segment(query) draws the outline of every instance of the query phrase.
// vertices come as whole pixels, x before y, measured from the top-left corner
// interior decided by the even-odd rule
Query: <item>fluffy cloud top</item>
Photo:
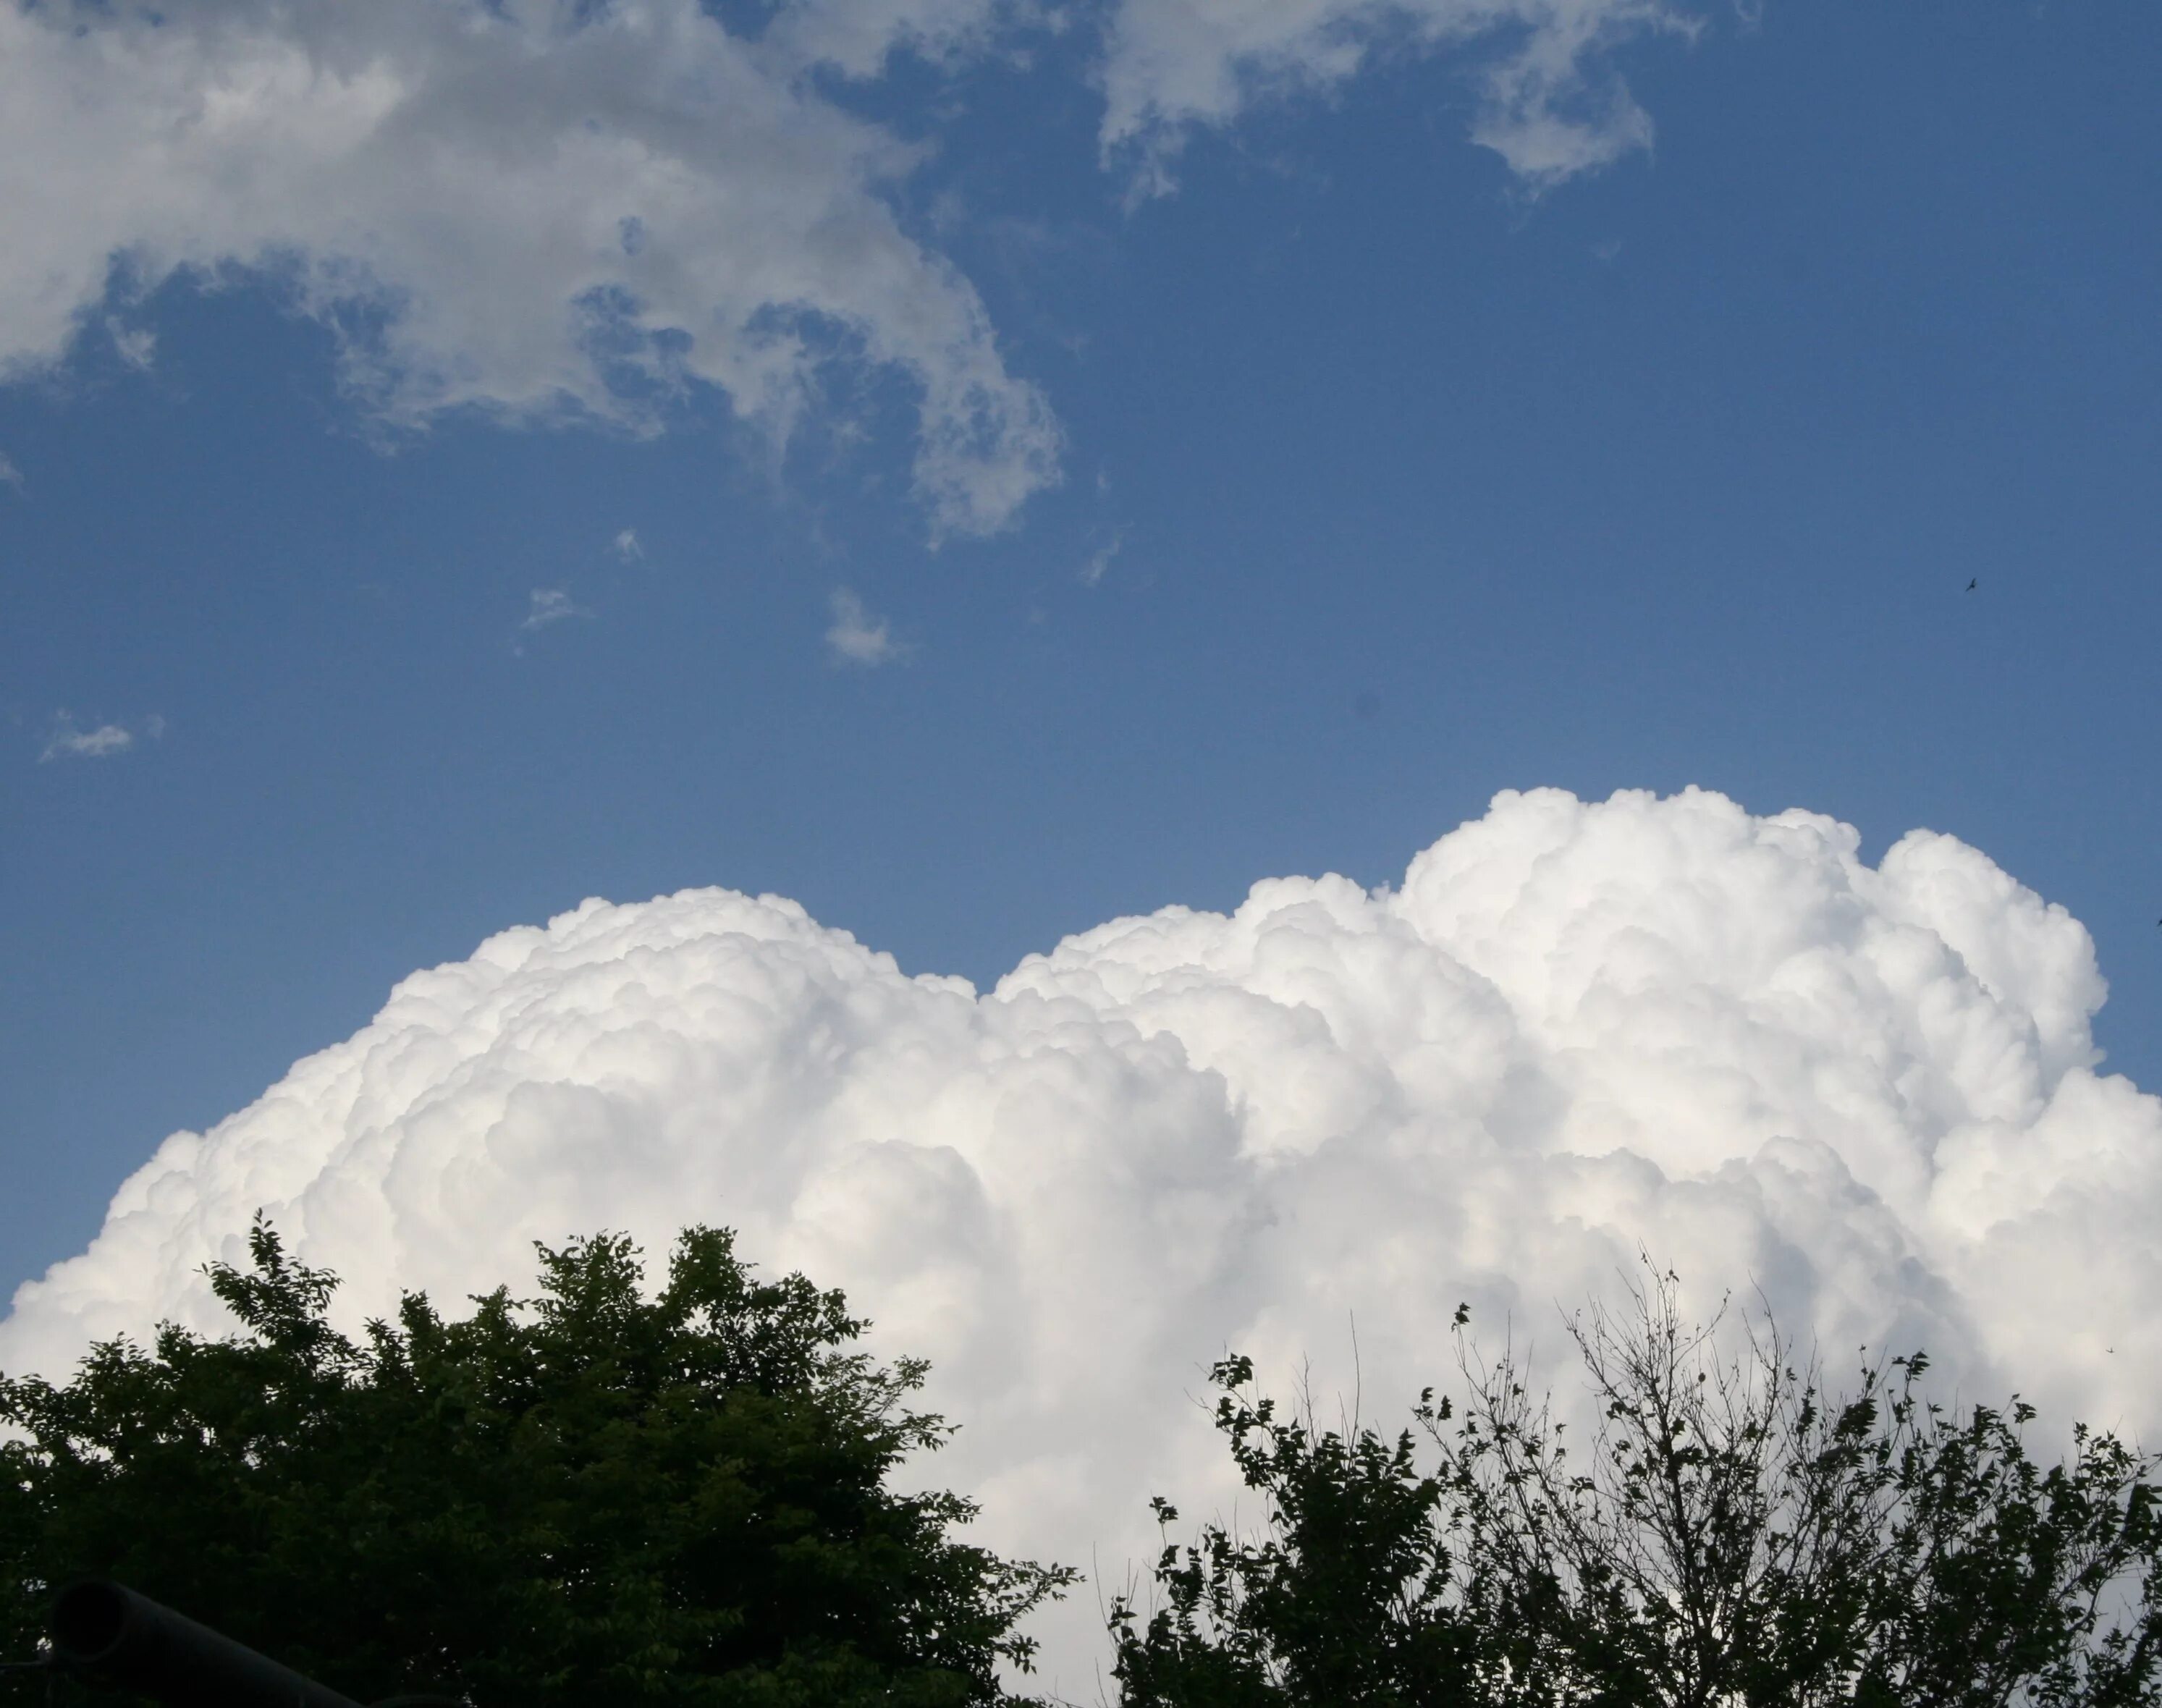
[[[1835,1348],[1927,1345],[1970,1394],[2015,1382],[2054,1411],[2112,1423],[2162,1417],[2162,1102],[2097,1071],[2089,1022],[2105,995],[2086,930],[1954,838],[1917,831],[1869,867],[1850,828],[1802,811],[1757,818],[1715,793],[1588,802],[1548,791],[1511,795],[1415,859],[1399,888],[1371,892],[1339,876],[1263,881],[1230,917],[1179,908],[1107,924],[1024,962],[989,993],[897,965],[781,898],[701,890],[629,906],[592,902],[402,983],[376,1020],[206,1134],[176,1134],[122,1188],[91,1249],[23,1288],[0,1336],[0,1367],[61,1366],[93,1336],[144,1329],[156,1315],[220,1324],[196,1269],[266,1207],[306,1258],[344,1274],[349,1314],[384,1311],[403,1285],[448,1298],[531,1271],[527,1242],[605,1226],[634,1230],[656,1251],[687,1219],[735,1225],[748,1255],[845,1287],[876,1319],[879,1347],[934,1359],[934,1399],[965,1428],[927,1471],[984,1499],[988,1538],[1121,1580],[1148,1554],[1147,1494],[1232,1496],[1197,1394],[1204,1366],[1229,1345],[1253,1353],[1278,1391],[1309,1353],[1322,1398],[1349,1390],[1354,1319],[1369,1414],[1395,1419],[1408,1389],[1449,1376],[1446,1324],[1461,1298],[1481,1325],[1556,1341],[1554,1306],[1607,1288],[1641,1242],[1704,1289],[1759,1282],[1784,1322]],[[1093,1700],[1094,1594],[1047,1627],[1063,1689]]]
[[[913,152],[812,91],[807,65],[731,35],[694,1],[451,0],[192,0],[154,8],[134,0],[0,3],[0,153],[18,168],[0,176],[0,375],[62,356],[120,270],[128,289],[151,285],[179,270],[256,269],[283,279],[295,304],[337,332],[352,385],[384,420],[408,425],[466,405],[519,418],[578,415],[644,428],[692,381],[723,388],[739,413],[785,435],[812,402],[821,364],[839,357],[901,370],[921,394],[916,479],[942,530],[993,530],[1056,473],[1059,432],[1043,397],[1005,368],[980,299],[953,268],[904,235],[880,191],[915,164]]]

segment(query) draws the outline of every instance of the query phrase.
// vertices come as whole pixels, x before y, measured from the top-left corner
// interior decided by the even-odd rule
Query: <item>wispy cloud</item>
[[[837,661],[872,667],[903,657],[906,649],[892,637],[887,619],[873,614],[853,591],[845,588],[835,590],[829,601],[833,619],[825,634],[826,643]]]
[[[1172,191],[1175,159],[1194,129],[1231,125],[1251,107],[1300,94],[1328,94],[1392,51],[1460,50],[1474,82],[1471,140],[1500,154],[1522,187],[1533,193],[1650,146],[1653,127],[1613,66],[1615,50],[1646,34],[1694,37],[1704,23],[1685,0],[1403,0],[1376,6],[1362,0],[1120,0],[1110,19],[1101,76],[1107,104],[1100,135],[1105,160],[1125,163],[1134,201]]]
[[[626,526],[614,537],[614,548],[619,558],[627,562],[642,560],[645,556],[635,530]]]
[[[51,732],[39,755],[39,763],[70,759],[95,759],[108,757],[130,750],[137,742],[134,734],[120,723],[107,723],[88,729],[81,729],[69,712],[63,710],[55,713]],[[153,739],[163,734],[164,719],[154,717]]]
[[[519,633],[532,633],[567,620],[592,619],[595,613],[576,603],[567,588],[536,588],[530,591],[528,612],[518,626]]]
[[[1094,588],[1102,582],[1110,565],[1122,549],[1125,531],[1123,528],[1115,531],[1109,541],[1091,554],[1080,572],[1078,578],[1084,586]]]
[[[0,484],[13,488],[19,492],[24,485],[24,478],[19,470],[4,452],[0,452]]]
[[[130,327],[116,317],[108,317],[105,324],[116,353],[124,364],[140,372],[149,372],[154,365],[157,340],[155,332],[146,327]]]

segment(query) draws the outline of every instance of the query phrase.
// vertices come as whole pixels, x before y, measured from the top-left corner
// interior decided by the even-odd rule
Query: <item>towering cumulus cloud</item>
[[[515,417],[582,415],[644,427],[690,382],[723,388],[739,412],[783,435],[812,400],[822,363],[854,359],[901,371],[921,399],[916,479],[941,530],[995,530],[1056,473],[1059,433],[1044,398],[1005,368],[981,300],[955,269],[903,234],[880,192],[915,165],[916,153],[815,93],[817,44],[756,44],[731,34],[695,0],[628,0],[604,7],[548,0],[0,0],[0,376],[64,353],[118,274],[123,290],[142,290],[184,269],[210,278],[241,269],[281,280],[295,306],[334,329],[352,386],[380,417],[408,424],[462,405]]]
[[[2154,1419],[2162,1362],[2162,1103],[2096,1071],[2088,1024],[2104,993],[2085,930],[1953,838],[1916,832],[1868,867],[1849,828],[1800,811],[1758,819],[1717,794],[1621,795],[1598,805],[1545,791],[1512,795],[1414,859],[1400,888],[1370,892],[1340,877],[1266,880],[1230,917],[1179,909],[1107,924],[1025,962],[986,995],[953,978],[916,977],[784,900],[706,890],[623,907],[595,901],[403,983],[378,1018],[208,1133],[176,1135],[122,1189],[93,1247],[23,1289],[0,1338],[0,1365],[60,1366],[92,1336],[143,1329],[157,1314],[216,1324],[197,1270],[265,1207],[306,1257],[345,1275],[351,1314],[384,1310],[403,1284],[449,1296],[530,1271],[529,1240],[629,1227],[657,1249],[690,1218],[735,1225],[754,1257],[845,1286],[876,1321],[879,1348],[934,1359],[934,1400],[966,1427],[932,1471],[985,1499],[992,1540],[1094,1569],[1115,1587],[1146,1548],[1146,1495],[1221,1490],[1198,1373],[1228,1345],[1253,1353],[1278,1389],[1309,1353],[1322,1397],[1350,1389],[1353,1321],[1368,1414],[1392,1417],[1408,1388],[1449,1376],[1448,1319],[1460,1298],[1486,1328],[1554,1340],[1555,1305],[1609,1287],[1641,1242],[1703,1288],[1758,1283],[1783,1318],[1836,1347],[1926,1345],[1971,1392],[2016,1378],[2038,1399],[2108,1423]],[[1091,1698],[1093,1593],[1050,1632],[1063,1689]]]

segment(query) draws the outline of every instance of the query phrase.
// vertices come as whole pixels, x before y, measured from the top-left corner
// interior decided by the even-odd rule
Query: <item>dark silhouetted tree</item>
[[[1117,1677],[1126,1708],[1458,1702],[1525,1708],[1804,1708],[1840,1704],[1929,1708],[2136,1708],[2162,1702],[2162,1529],[2150,1458],[2112,1436],[2075,1428],[2069,1458],[2044,1469],[2023,1439],[2034,1412],[2021,1401],[1952,1414],[1921,1395],[1922,1356],[1865,1365],[1851,1393],[1827,1398],[1813,1362],[1795,1363],[1772,1322],[1688,1324],[1672,1276],[1651,1272],[1621,1317],[1593,1308],[1570,1323],[1600,1423],[1580,1460],[1547,1400],[1533,1397],[1512,1357],[1487,1367],[1460,1340],[1468,1397],[1460,1414],[1427,1394],[1415,1413],[1433,1452],[1423,1468],[1414,1435],[1317,1429],[1308,1408],[1290,1422],[1251,1393],[1251,1365],[1236,1357],[1217,1366],[1218,1418],[1246,1483],[1267,1502],[1263,1533],[1243,1539],[1215,1525],[1159,1558],[1148,1618],[1126,1597],[1112,1605]]]
[[[905,1456],[940,1444],[947,1426],[904,1403],[924,1377],[921,1361],[883,1367],[850,1347],[866,1325],[802,1277],[756,1280],[721,1230],[684,1233],[656,1297],[642,1298],[640,1255],[626,1238],[603,1235],[541,1252],[539,1297],[521,1304],[500,1288],[456,1322],[416,1294],[356,1343],[328,1322],[334,1277],[293,1261],[258,1219],[250,1271],[214,1266],[210,1279],[245,1332],[213,1340],[167,1325],[148,1351],[121,1340],[97,1347],[67,1384],[0,1379],[0,1638],[12,1659],[31,1653],[53,1589],[74,1575],[111,1575],[364,1701],[399,1691],[447,1691],[483,1708],[684,1705],[769,1708],[879,1703],[924,1708],[1003,1701],[998,1663],[1027,1664],[1018,1621],[1073,1579],[1069,1571],[1004,1560],[951,1536],[974,1509],[953,1494],[897,1495],[886,1481]]]

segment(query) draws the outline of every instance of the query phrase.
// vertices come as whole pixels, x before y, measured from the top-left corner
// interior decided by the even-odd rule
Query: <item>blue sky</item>
[[[172,1129],[204,1126],[368,1017],[398,978],[595,895],[629,901],[695,884],[783,892],[903,964],[988,981],[1070,931],[1174,901],[1225,908],[1262,875],[1337,870],[1373,885],[1505,788],[1718,788],[1759,813],[1799,805],[1856,823],[1870,856],[1916,825],[1954,833],[2088,926],[2112,992],[2097,1027],[2114,1068],[2162,1084],[2162,795],[2155,786],[2162,400],[2162,14],[2127,5],[1764,3],[1759,16],[1703,6],[1695,37],[1618,29],[1592,82],[1622,76],[1656,139],[1551,181],[1470,139],[1496,45],[1377,42],[1362,69],[1324,89],[1267,90],[1185,138],[1169,194],[1136,196],[1131,160],[1104,162],[1105,29],[1086,11],[859,76],[816,61],[796,85],[866,133],[920,149],[864,192],[982,304],[1004,376],[1056,418],[1058,483],[944,514],[924,472],[920,374],[842,352],[801,394],[784,443],[698,377],[597,425],[371,402],[276,267],[114,283],[56,352],[22,332],[0,419],[0,879],[8,896],[0,1000],[0,1264],[12,1283],[85,1245],[117,1183]],[[27,226],[68,163],[13,152],[0,203]],[[175,214],[154,242],[216,258],[216,190]],[[830,643],[844,592],[890,644],[868,661]],[[33,298],[0,279],[0,341]]]

